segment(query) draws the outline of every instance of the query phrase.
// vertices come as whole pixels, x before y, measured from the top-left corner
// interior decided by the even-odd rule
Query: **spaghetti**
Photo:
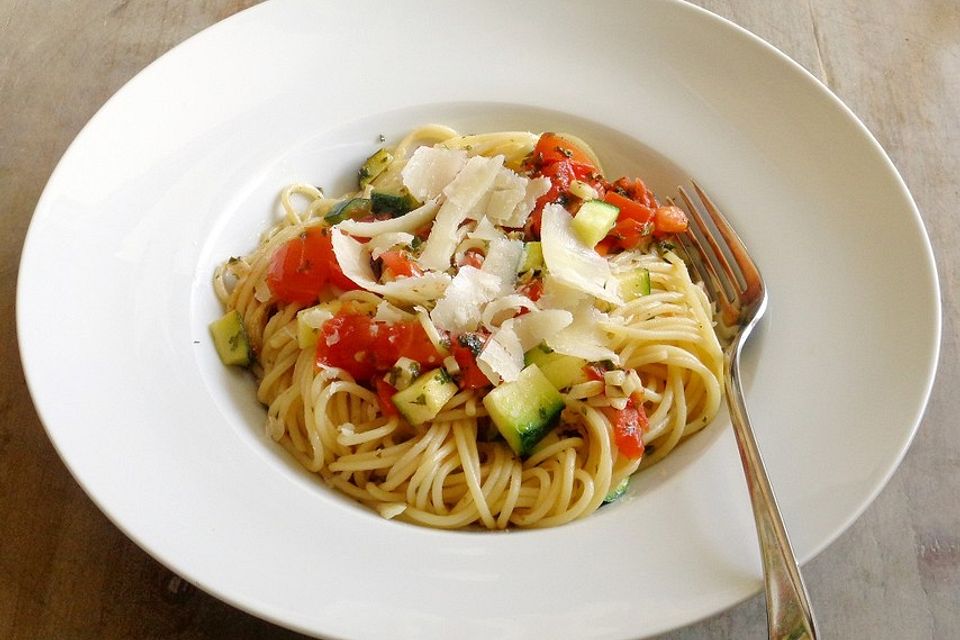
[[[632,473],[665,457],[684,439],[710,423],[720,405],[722,360],[709,301],[668,243],[669,234],[686,228],[682,211],[661,205],[639,180],[606,181],[598,158],[585,143],[569,135],[506,132],[466,135],[432,124],[414,131],[392,148],[384,148],[363,164],[360,191],[331,199],[311,185],[293,184],[280,193],[283,218],[248,256],[230,259],[217,269],[213,285],[228,314],[212,326],[224,362],[249,365],[258,381],[257,397],[267,408],[266,433],[306,467],[337,489],[388,517],[439,528],[547,527],[584,517],[621,493]]]

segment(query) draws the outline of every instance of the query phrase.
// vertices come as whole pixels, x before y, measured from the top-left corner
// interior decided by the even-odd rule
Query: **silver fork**
[[[742,347],[766,309],[767,295],[762,277],[739,237],[726,219],[695,181],[693,187],[699,207],[683,187],[678,188],[680,200],[693,222],[687,233],[677,237],[691,266],[704,284],[710,298],[718,304],[721,325],[729,330],[728,343],[724,349],[724,388],[752,505],[761,553],[764,574],[769,638],[773,640],[817,639],[817,631],[807,592],[781,517],[746,411],[740,379],[739,359]],[[706,211],[717,233],[712,230],[700,211]]]

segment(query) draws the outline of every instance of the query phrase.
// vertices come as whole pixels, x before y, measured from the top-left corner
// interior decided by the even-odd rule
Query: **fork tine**
[[[759,271],[751,259],[742,241],[727,220],[712,201],[695,181],[691,181],[699,199],[711,217],[716,227],[724,239],[743,276],[745,286],[741,295],[746,300],[751,301],[757,298],[760,292],[761,282]]]
[[[739,324],[742,310],[741,303],[740,285],[729,264],[698,209],[682,187],[677,187],[683,202],[684,207],[693,219],[699,235],[692,224],[685,234],[676,236],[690,261],[687,263],[694,265],[696,272],[707,291],[708,296],[717,304],[722,324],[728,328]],[[726,286],[714,264],[716,260],[726,275]],[[711,249],[710,253],[705,247],[700,237],[701,234]]]
[[[711,298],[721,300],[724,304],[729,302],[726,292],[719,281],[717,274],[697,236],[691,233],[677,235],[677,239],[688,259],[687,264],[693,267],[699,280],[704,283]]]
[[[728,261],[724,253],[703,219],[699,209],[692,201],[683,187],[679,187],[678,192],[685,203],[687,208],[691,213],[700,231],[713,251],[717,263],[725,273],[731,286],[731,293],[735,296],[740,293],[740,281]],[[704,200],[706,196],[694,181],[693,186],[708,212],[723,236],[728,245],[730,244],[728,239],[729,225],[725,224],[728,231],[724,232],[724,225],[717,220],[719,212],[711,201],[708,206]],[[724,218],[723,223],[727,223]]]

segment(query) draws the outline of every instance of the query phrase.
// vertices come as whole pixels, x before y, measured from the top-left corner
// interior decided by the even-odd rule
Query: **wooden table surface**
[[[19,359],[14,325],[15,282],[22,243],[37,199],[55,164],[77,132],[109,96],[148,63],[185,38],[252,3],[244,0],[0,0],[0,217],[5,231],[0,242],[0,327],[0,432],[0,638],[297,638],[302,637],[249,616],[184,583],[134,545],[101,514],[66,471],[44,433],[27,392]],[[932,240],[943,290],[944,330],[938,378],[921,428],[900,469],[870,508],[845,534],[804,568],[824,638],[865,638],[899,640],[960,638],[960,373],[958,369],[958,277],[960,254],[960,5],[956,0],[696,0],[701,5],[744,26],[781,49],[823,81],[861,117],[893,159],[914,194]],[[744,640],[766,638],[763,602],[759,596],[705,622],[662,636],[669,640],[708,638]]]

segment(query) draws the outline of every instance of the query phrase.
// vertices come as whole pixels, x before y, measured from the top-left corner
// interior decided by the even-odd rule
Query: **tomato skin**
[[[380,254],[379,258],[382,262],[385,269],[389,269],[395,276],[400,276],[407,277],[423,275],[423,270],[413,259],[407,252],[400,250],[390,250]]]
[[[543,282],[541,278],[535,278],[520,288],[519,292],[535,302],[539,300],[542,296],[544,291]]]
[[[648,420],[642,402],[637,402],[632,396],[623,410],[617,410],[611,407],[606,407],[601,410],[613,426],[614,441],[620,453],[630,459],[638,459],[642,457],[644,450],[644,446],[642,438],[644,432],[648,427]]]
[[[329,264],[329,270],[328,275],[329,283],[344,292],[361,289],[361,287],[345,276],[339,266],[339,265],[334,258]]]
[[[310,304],[315,301],[328,280],[328,262],[332,253],[332,246],[323,229],[319,227],[310,227],[278,248],[271,257],[267,278],[267,283],[274,296],[286,303]]]
[[[377,378],[375,381],[377,394],[382,413],[387,416],[393,417],[400,414],[392,401],[392,397],[398,390],[381,378]]]
[[[618,220],[630,219],[643,223],[651,221],[655,215],[655,210],[641,203],[632,200],[614,191],[605,193],[604,201],[617,207],[621,210],[618,216]]]
[[[460,387],[464,389],[477,389],[491,386],[491,382],[478,366],[476,361],[476,357],[471,349],[461,342],[459,335],[456,339],[452,340],[452,353],[460,369]],[[483,344],[488,337],[481,334],[462,334],[466,336],[475,336],[478,343]]]
[[[310,227],[298,236],[293,238],[277,249],[271,258],[267,276],[267,283],[272,293],[282,302],[308,305],[316,301],[320,293],[328,283],[344,291],[359,289],[357,285],[343,274],[336,259],[330,237],[323,227]]]
[[[389,371],[400,357],[409,357],[425,367],[438,365],[442,360],[442,356],[436,349],[420,323],[416,321],[392,324],[376,321],[366,315],[355,313],[348,309],[339,313],[323,324],[317,343],[316,363],[345,369],[359,382],[369,383],[375,375]]]
[[[613,183],[607,185],[607,191],[615,191],[633,201],[643,205],[651,209],[656,209],[659,205],[653,192],[648,189],[641,179],[622,177]]]
[[[595,381],[604,381],[604,370],[599,366],[595,364],[588,364],[583,367],[583,371],[590,380]]]
[[[368,382],[377,372],[375,353],[371,348],[377,335],[376,323],[369,316],[347,312],[338,314],[324,323],[317,341],[316,358],[318,364],[323,364],[344,369],[357,381]]]
[[[668,205],[657,208],[655,212],[654,223],[654,234],[659,236],[664,235],[682,233],[686,232],[689,226],[689,222],[685,213],[677,207]]]
[[[539,138],[532,155],[532,161],[535,166],[545,166],[557,162],[568,160],[588,166],[595,171],[592,158],[584,151],[571,141],[553,132],[544,132]]]
[[[607,237],[613,240],[618,247],[625,250],[633,249],[640,245],[642,241],[650,235],[652,225],[649,223],[641,223],[636,220],[628,218],[617,222],[614,227],[609,233]]]
[[[463,266],[468,265],[478,269],[481,268],[485,260],[485,256],[479,249],[471,248],[465,252],[459,266]]]
[[[620,211],[616,224],[607,235],[607,239],[612,240],[612,245],[626,250],[635,248],[653,232],[655,210],[641,203],[634,201],[615,191],[608,191],[604,197],[604,201],[618,207]]]
[[[362,289],[358,285],[344,275],[336,258],[332,245],[332,240],[329,235],[324,234],[323,239],[324,250],[327,255],[328,280],[330,284],[338,288],[343,291],[349,291]]]
[[[424,367],[430,367],[438,365],[443,359],[419,321],[391,324],[377,322],[378,330],[372,346],[375,356],[375,365],[379,371],[388,371],[400,357],[406,357],[416,361]]]
[[[595,249],[599,255],[606,256],[611,253],[612,250],[618,246],[616,239],[612,235],[608,235],[595,246]]]
[[[529,230],[535,237],[539,237],[542,212],[544,206],[549,203],[561,201],[564,196],[568,196],[570,184],[573,180],[580,180],[592,186],[598,193],[602,197],[605,192],[605,183],[597,176],[596,169],[585,155],[579,152],[568,158],[565,154],[557,154],[549,155],[540,162],[535,162],[531,175],[537,177],[547,177],[551,183],[550,189],[538,199],[532,212],[528,224]],[[535,150],[533,157],[537,158]]]

